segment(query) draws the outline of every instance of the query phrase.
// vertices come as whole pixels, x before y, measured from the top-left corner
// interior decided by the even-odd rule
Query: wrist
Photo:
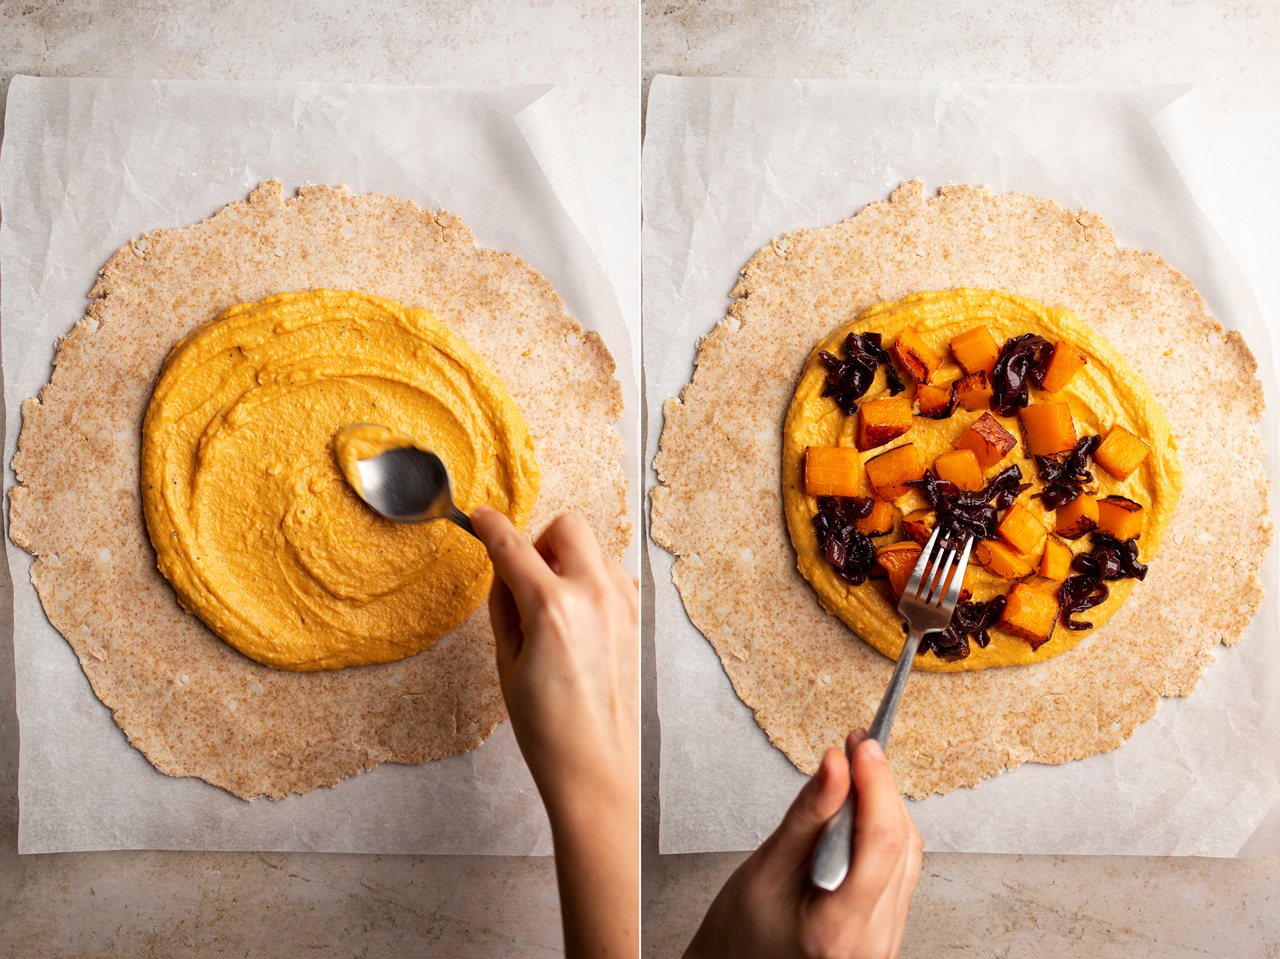
[[[576,789],[564,790],[553,799],[543,796],[552,830],[565,934],[566,957],[630,956],[639,954],[639,816],[638,789],[597,788],[579,782]]]
[[[611,828],[626,824],[639,824],[639,791],[638,778],[630,782],[606,776],[552,776],[553,783],[537,782],[553,830],[590,830],[594,823],[607,824]]]

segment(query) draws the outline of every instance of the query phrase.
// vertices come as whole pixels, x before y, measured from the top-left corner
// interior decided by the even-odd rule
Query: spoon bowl
[[[444,463],[436,454],[413,445],[393,446],[367,458],[339,455],[339,464],[352,489],[372,508],[381,515],[395,522],[415,524],[440,519],[451,521],[472,535],[476,535],[469,518],[457,508],[452,499],[449,475]],[[334,441],[341,447],[342,434],[369,427],[374,424],[356,424],[342,428]],[[399,433],[405,443],[413,443],[412,439]],[[393,431],[380,426],[391,436]]]

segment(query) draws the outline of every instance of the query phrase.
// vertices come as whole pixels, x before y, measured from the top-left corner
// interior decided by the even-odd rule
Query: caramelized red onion
[[[1053,351],[1053,345],[1043,338],[1035,334],[1025,334],[1018,337],[1008,339],[1001,350],[991,377],[992,388],[991,409],[1002,416],[1013,416],[1029,403],[1029,384],[1041,389]]]
[[[997,624],[1007,602],[1006,597],[1001,594],[985,602],[965,601],[958,604],[946,629],[940,632],[927,634],[923,637],[922,644],[940,658],[949,662],[961,661],[970,654],[970,636],[975,639],[980,648],[985,648],[990,642],[989,630]]]
[[[1021,483],[1022,476],[1020,468],[1015,463],[999,473],[980,491],[965,491],[948,481],[938,479],[932,472],[926,472],[920,481],[908,481],[906,485],[920,489],[923,496],[936,513],[936,525],[948,532],[939,538],[939,547],[949,549],[961,549],[966,538],[965,534],[971,534],[977,539],[996,539],[999,522],[999,513],[1009,507],[1020,493],[1031,485]]]
[[[1103,582],[1127,578],[1144,580],[1148,567],[1138,561],[1137,538],[1122,542],[1104,532],[1094,531],[1092,535],[1092,551],[1074,556],[1072,568],[1078,575],[1068,577],[1059,590],[1059,600],[1064,624],[1071,630],[1092,629],[1092,622],[1076,622],[1071,619],[1072,615],[1100,605],[1109,597],[1109,589]]]
[[[1050,456],[1033,456],[1041,480],[1046,484],[1042,491],[1032,495],[1042,499],[1045,509],[1050,510],[1056,509],[1076,499],[1094,479],[1093,474],[1087,468],[1089,458],[1097,448],[1101,440],[1099,435],[1082,437],[1071,451]]]
[[[880,333],[870,332],[864,334],[850,333],[844,343],[845,360],[825,351],[820,351],[819,360],[827,370],[826,384],[821,395],[834,397],[837,404],[846,415],[853,415],[857,409],[857,402],[869,389],[881,363],[887,366],[887,385],[892,396],[905,389],[894,369],[888,352],[882,345]]]
[[[818,502],[818,512],[812,520],[820,551],[833,566],[840,577],[854,586],[864,583],[876,561],[876,549],[870,538],[856,530],[856,522],[871,515],[874,504],[873,499],[858,497],[821,497]]]

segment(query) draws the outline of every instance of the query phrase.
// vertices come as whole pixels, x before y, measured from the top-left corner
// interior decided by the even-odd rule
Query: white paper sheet
[[[55,339],[83,316],[97,271],[117,248],[144,231],[188,226],[245,197],[262,179],[282,179],[287,194],[307,183],[345,184],[355,193],[380,192],[459,213],[482,245],[515,252],[547,277],[583,327],[599,331],[616,359],[627,412],[619,426],[627,449],[627,476],[638,476],[638,393],[628,329],[598,252],[599,241],[563,113],[552,86],[439,89],[288,83],[59,80],[16,77],[10,85],[0,163],[0,292],[6,409],[5,488],[21,423],[19,404],[49,380]],[[278,801],[244,802],[195,778],[175,779],[159,774],[127,741],[95,696],[69,647],[47,621],[28,576],[31,557],[6,540],[15,590],[15,654],[21,745],[19,850],[23,853],[117,848],[236,849],[398,853],[545,855],[551,853],[549,824],[507,724],[477,751],[418,766],[385,765],[330,788]]]
[[[696,342],[724,316],[738,272],[760,246],[787,231],[836,224],[913,177],[924,181],[927,192],[949,183],[988,184],[995,192],[1024,192],[1101,213],[1124,245],[1158,252],[1191,279],[1225,327],[1241,331],[1257,357],[1269,409],[1263,424],[1275,505],[1277,393],[1271,341],[1246,279],[1195,198],[1214,198],[1212,154],[1182,99],[1189,87],[1074,88],[851,81],[772,81],[657,77],[650,88],[644,150],[644,346],[647,410],[646,464],[659,449],[663,400],[677,394],[692,376]],[[1223,649],[1190,698],[1172,699],[1119,750],[1062,766],[1027,764],[983,784],[909,804],[930,851],[1234,856],[1280,797],[1276,759],[1277,675],[1276,549],[1273,543],[1263,574],[1269,598],[1239,646]],[[646,540],[655,586],[655,636],[661,742],[661,853],[751,849],[775,827],[804,778],[771,744],[735,693],[711,647],[690,622],[670,578],[673,556]]]

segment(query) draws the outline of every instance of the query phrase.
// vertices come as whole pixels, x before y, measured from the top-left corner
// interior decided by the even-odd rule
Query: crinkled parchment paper
[[[1210,205],[1216,195],[1194,117],[1179,100],[1188,88],[1079,89],[837,81],[691,80],[661,77],[651,86],[645,146],[644,307],[648,413],[646,461],[652,463],[662,428],[662,403],[691,380],[697,340],[724,318],[738,273],[757,250],[788,231],[838,224],[908,179],[923,179],[928,195],[948,183],[986,184],[996,193],[1022,192],[1104,215],[1123,245],[1157,252],[1191,279],[1223,326],[1240,331],[1257,357],[1269,408],[1261,427],[1271,451],[1266,470],[1276,490],[1276,392],[1270,340],[1247,282],[1197,200]],[[980,852],[1235,855],[1280,796],[1275,759],[1276,592],[1274,546],[1262,574],[1270,595],[1239,646],[1223,647],[1188,699],[1162,699],[1160,711],[1117,751],[1058,766],[1026,764],[1004,775],[909,806],[931,849]],[[768,740],[735,694],[712,648],[690,622],[671,580],[672,556],[651,542],[647,547],[655,584],[655,633],[661,737],[661,850],[668,853],[751,848],[773,828],[804,778]]]
[[[332,84],[49,80],[18,77],[10,85],[0,172],[0,288],[7,418],[6,465],[12,458],[21,422],[19,406],[49,379],[55,340],[82,318],[98,271],[115,250],[146,231],[192,225],[245,196],[263,179],[281,179],[287,195],[306,183],[345,185],[354,193],[377,192],[463,215],[480,245],[516,252],[549,280],[583,328],[598,330],[615,357],[628,411],[637,409],[630,339],[611,284],[592,247],[599,245],[557,95],[550,86],[456,90],[363,87]],[[19,846],[22,852],[126,848],[252,849],[406,853],[549,854],[549,831],[536,790],[505,723],[480,749],[419,766],[384,765],[334,788],[249,804],[194,778],[175,779],[159,774],[128,742],[91,690],[69,646],[49,624],[28,578],[31,556],[7,543],[15,590],[15,649],[21,741]],[[635,415],[618,424],[626,445],[628,475],[634,476]]]

